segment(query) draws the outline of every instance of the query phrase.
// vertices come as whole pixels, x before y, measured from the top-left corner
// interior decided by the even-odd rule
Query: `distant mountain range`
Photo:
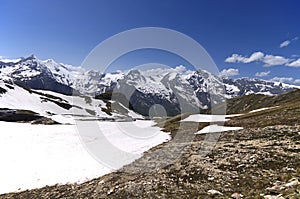
[[[7,82],[13,82],[21,86],[33,89],[42,90],[46,90],[68,95],[75,94],[80,94],[98,96],[104,93],[121,93],[127,98],[130,105],[135,111],[144,115],[148,114],[149,108],[156,104],[163,105],[168,115],[175,115],[183,111],[189,112],[190,111],[208,108],[212,103],[216,104],[230,98],[252,94],[275,95],[283,93],[297,88],[297,86],[290,85],[277,82],[272,82],[259,79],[242,78],[238,79],[231,79],[221,78],[203,70],[178,73],[176,69],[158,68],[143,70],[133,69],[127,72],[103,73],[93,70],[85,70],[80,67],[76,67],[56,62],[52,59],[46,60],[40,60],[32,54],[32,56],[9,62],[4,62],[0,61],[0,80]]]

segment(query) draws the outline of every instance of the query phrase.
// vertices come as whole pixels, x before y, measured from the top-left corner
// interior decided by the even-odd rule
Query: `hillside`
[[[205,134],[196,135],[192,142],[187,147],[179,158],[169,165],[151,172],[141,172],[133,173],[128,171],[143,170],[143,164],[151,165],[151,152],[156,151],[165,146],[165,144],[154,147],[141,158],[118,171],[82,184],[59,185],[26,191],[16,194],[12,193],[0,196],[0,198],[138,198],[255,198],[299,198],[300,179],[300,148],[299,103],[297,99],[299,95],[299,90],[272,97],[256,96],[261,102],[258,107],[254,101],[255,96],[251,95],[231,100],[228,107],[232,106],[232,113],[236,113],[237,109],[233,105],[234,101],[242,106],[252,101],[254,108],[250,106],[246,109],[241,109],[243,115],[231,118],[225,125],[243,126],[243,130],[223,132],[213,149],[205,158],[198,153],[203,143],[209,144],[209,140],[204,142]],[[175,131],[181,117],[169,118],[164,127],[167,131]],[[192,133],[191,127],[195,124],[191,122],[185,124],[184,133]],[[265,104],[272,108],[263,110]],[[199,123],[199,129],[203,128],[203,124]],[[176,144],[185,144],[180,142]]]
[[[30,121],[39,123],[52,124],[61,123],[74,124],[73,117],[84,119],[90,119],[115,120],[127,118],[135,119],[138,118],[142,118],[142,116],[134,112],[119,104],[119,102],[96,99],[89,96],[79,95],[70,96],[50,91],[40,90],[36,90],[21,86],[12,82],[4,82],[0,80],[0,121],[30,122]]]
[[[281,105],[285,106],[297,104],[299,103],[300,93],[300,89],[296,89],[289,92],[286,92],[279,95],[270,96],[266,95],[258,94],[252,94],[244,96],[228,99],[226,101],[227,110],[227,114],[245,113],[256,109],[264,108],[268,107],[281,106]],[[218,105],[216,105],[216,109],[220,106],[222,106],[222,104]]]
[[[261,127],[277,125],[293,125],[300,124],[300,90],[299,89],[275,96],[254,95],[256,94],[250,95],[227,100],[227,114],[245,113],[244,114],[233,118],[225,124],[232,126],[242,123],[244,127]]]

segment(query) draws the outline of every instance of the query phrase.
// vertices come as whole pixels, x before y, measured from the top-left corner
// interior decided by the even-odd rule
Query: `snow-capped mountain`
[[[256,79],[243,78],[234,80],[230,79],[222,79],[204,70],[192,71],[176,70],[179,68],[156,68],[144,70],[133,69],[126,72],[102,73],[98,71],[92,70],[87,71],[80,67],[74,67],[69,65],[58,63],[51,59],[43,61],[32,55],[28,58],[24,58],[9,62],[0,62],[0,79],[7,81],[12,81],[19,85],[34,89],[47,90],[69,95],[75,93],[88,94],[96,96],[102,93],[111,92],[122,93],[129,101],[135,111],[147,115],[151,107],[156,104],[163,105],[169,115],[174,115],[184,111],[190,111],[208,108],[212,103],[216,104],[228,98],[256,93],[268,95],[276,95],[294,89],[296,86]]]
[[[41,90],[35,90],[22,87],[12,83],[4,82],[0,79],[0,110],[8,110],[8,112],[20,111],[30,111],[40,116],[52,119],[60,123],[72,123],[72,119],[71,116],[75,116],[78,118],[91,118],[116,119],[132,118],[134,119],[143,117],[137,114],[116,102],[109,102],[97,99],[87,96],[70,96],[49,91]],[[110,106],[114,105],[114,110],[111,110]]]
[[[61,93],[68,94],[73,94],[72,84],[73,85],[78,73],[80,73],[81,69],[80,67],[75,67],[68,65],[58,63],[51,59],[46,60],[42,61],[33,55],[31,57],[18,59],[13,62],[0,62],[0,79],[5,80],[11,80],[23,86],[35,89],[49,90]]]
[[[297,88],[300,86],[296,86],[282,83],[278,82],[267,81],[255,78],[240,78],[235,80],[231,79],[223,79],[223,82],[226,88],[226,91],[229,98],[246,95],[253,94],[274,95],[280,94],[287,91]]]
[[[158,68],[154,69],[145,71],[135,70],[137,69],[131,70],[120,79],[113,88],[115,93],[116,92],[124,93],[128,99],[130,99],[131,104],[135,110],[143,114],[147,114],[150,107],[156,104],[163,105],[167,112],[172,115],[179,113],[182,111],[187,112],[192,112],[201,108],[205,108],[205,105],[196,97],[196,93],[187,80],[184,75],[179,74],[171,69],[162,69]]]

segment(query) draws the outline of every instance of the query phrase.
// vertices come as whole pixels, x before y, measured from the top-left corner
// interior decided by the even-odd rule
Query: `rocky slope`
[[[223,132],[213,150],[205,156],[200,155],[200,148],[204,143],[209,145],[209,141],[204,141],[205,135],[197,135],[191,143],[175,142],[179,145],[186,145],[184,152],[174,150],[173,153],[181,153],[181,156],[169,165],[150,172],[142,172],[145,165],[152,165],[151,153],[161,149],[165,144],[153,148],[140,159],[118,171],[82,184],[59,185],[17,193],[3,194],[0,198],[237,198],[260,198],[264,199],[299,198],[300,194],[300,125],[300,102],[291,100],[294,107],[290,107],[291,102],[286,96],[281,96],[280,109],[269,109],[265,111],[246,112],[242,115],[234,117],[224,124],[228,126],[243,126],[244,130]],[[164,129],[171,132],[173,136],[176,135],[177,130],[180,117],[176,117],[164,124]],[[184,133],[188,134],[193,133],[192,127],[196,123],[186,123]],[[208,124],[199,124],[199,129]],[[284,111],[284,116],[280,117],[281,112]],[[293,97],[295,93],[290,93]],[[130,171],[140,171],[135,173]]]

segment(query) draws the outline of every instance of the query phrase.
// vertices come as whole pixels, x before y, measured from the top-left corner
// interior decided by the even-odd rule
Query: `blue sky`
[[[237,75],[235,77],[254,77],[259,76],[264,79],[275,79],[300,85],[300,60],[296,62],[300,57],[300,31],[299,24],[300,14],[299,10],[300,1],[294,0],[285,1],[263,0],[240,1],[228,0],[187,1],[173,0],[97,0],[93,1],[63,0],[42,1],[36,0],[19,1],[13,0],[0,0],[0,56],[7,58],[14,58],[34,54],[41,59],[51,58],[64,63],[75,65],[79,65],[93,48],[102,41],[118,33],[129,29],[149,26],[169,28],[183,33],[198,41],[208,52],[224,75]],[[118,62],[118,65],[140,64],[150,62],[163,62],[168,65],[185,64],[184,60],[176,59],[166,53],[140,52],[134,56],[130,56]]]

